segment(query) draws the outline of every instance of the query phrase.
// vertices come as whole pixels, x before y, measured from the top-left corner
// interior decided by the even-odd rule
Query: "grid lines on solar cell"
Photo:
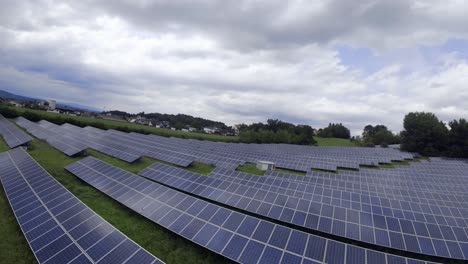
[[[62,133],[60,127],[56,125],[49,122],[40,121],[41,124],[32,122],[22,117],[19,117],[14,120],[17,124],[25,129],[30,133],[36,137],[40,139],[45,140],[52,146],[65,154],[69,156],[73,156],[86,150],[87,146],[83,144],[81,140],[70,137],[67,133]]]
[[[32,138],[20,129],[11,123],[0,114],[0,135],[2,136],[9,148],[14,148],[18,146],[24,145],[32,140]]]
[[[217,169],[208,176],[204,176],[159,163],[156,163],[138,173],[145,177],[168,185],[227,205],[291,224],[364,242],[391,248],[429,255],[459,259],[464,259],[468,249],[467,238],[464,228],[446,224],[435,224],[425,219],[416,219],[407,202],[396,200],[388,200],[388,207],[383,206],[377,198],[372,197],[372,203],[375,208],[371,207],[371,196],[357,193],[348,193],[344,194],[335,190],[312,185],[298,184],[284,179],[253,175],[240,172],[221,169]],[[398,209],[390,205],[400,205]],[[459,222],[465,219],[460,217]],[[353,203],[360,206],[353,206]]]
[[[132,241],[115,228],[100,217],[68,191],[51,176],[22,149],[18,148],[4,153],[0,154],[0,179],[11,207],[23,233],[30,247],[39,263],[163,263]]]
[[[98,160],[93,157],[89,157],[69,165],[66,169],[91,185],[123,204],[160,225],[196,243],[233,260],[243,263],[278,263],[283,261],[289,263],[343,262],[347,257],[353,263],[366,263],[367,256],[379,256],[385,264],[388,259],[396,259],[406,263],[409,259],[370,250],[316,236],[240,213],[202,200],[151,181],[147,180]],[[334,250],[339,250],[344,254],[333,254]],[[351,252],[348,257],[345,252]],[[359,251],[364,254],[354,254]]]

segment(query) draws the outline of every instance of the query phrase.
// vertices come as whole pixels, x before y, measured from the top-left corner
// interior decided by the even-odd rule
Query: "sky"
[[[468,116],[468,1],[458,0],[381,0],[323,0],[319,1],[299,0],[197,0],[140,0],[88,1],[0,0],[0,89],[19,94],[91,106],[100,109],[136,112],[182,113],[224,122],[229,125],[264,121],[273,118],[297,124],[307,124],[317,128],[333,123],[343,123],[357,136],[367,124],[384,124],[396,133],[402,130],[402,119],[410,111],[431,111],[445,122]]]

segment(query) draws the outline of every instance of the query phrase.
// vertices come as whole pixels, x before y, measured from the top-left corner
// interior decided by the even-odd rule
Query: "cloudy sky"
[[[446,0],[391,0],[387,1],[361,0],[346,1],[340,0],[303,1],[265,0],[242,1],[238,0],[154,0],[80,1],[0,0],[0,89],[19,94],[83,104],[106,110],[116,109],[133,112],[183,113],[217,120],[230,124],[255,122],[273,118],[320,127],[332,122],[343,122],[357,135],[366,124],[384,123],[394,131],[401,131],[403,115],[411,111],[432,111],[445,121],[468,116],[468,1]]]

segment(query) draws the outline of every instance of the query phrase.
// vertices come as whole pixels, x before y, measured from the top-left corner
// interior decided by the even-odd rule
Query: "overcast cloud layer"
[[[0,89],[20,94],[83,104],[107,110],[115,109],[133,112],[185,113],[225,122],[229,124],[257,122],[272,118],[319,127],[325,126],[330,122],[342,122],[358,135],[366,124],[385,124],[395,131],[401,131],[403,116],[410,111],[432,111],[445,121],[468,116],[468,11],[468,1],[406,1],[402,0],[376,1],[369,0],[353,1],[293,1],[273,0],[241,1],[189,0],[67,1],[0,1]]]

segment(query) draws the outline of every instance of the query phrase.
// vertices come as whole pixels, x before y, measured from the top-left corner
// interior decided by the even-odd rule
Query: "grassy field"
[[[247,173],[253,174],[257,175],[262,176],[265,174],[265,171],[260,170],[256,168],[256,165],[257,164],[248,162],[243,165],[237,167],[237,170],[240,171]]]
[[[201,247],[157,225],[136,213],[130,210],[66,171],[63,167],[83,157],[69,158],[43,141],[34,140],[29,153],[52,175],[69,190],[97,213],[140,245],[167,263],[226,263],[228,260]],[[0,197],[0,232],[3,236],[0,240],[0,263],[35,263],[34,258],[21,232],[2,189]],[[155,161],[145,158],[133,164],[129,164],[93,150],[88,150],[90,155],[129,171],[137,172]],[[207,168],[196,164],[192,170],[206,169]]]
[[[8,150],[9,148],[8,146],[2,137],[0,135],[0,152],[2,152]]]
[[[327,138],[315,137],[313,138],[317,141],[317,145],[320,146],[338,146],[351,147],[355,147],[356,145],[355,143],[350,141],[349,139],[333,138]]]

